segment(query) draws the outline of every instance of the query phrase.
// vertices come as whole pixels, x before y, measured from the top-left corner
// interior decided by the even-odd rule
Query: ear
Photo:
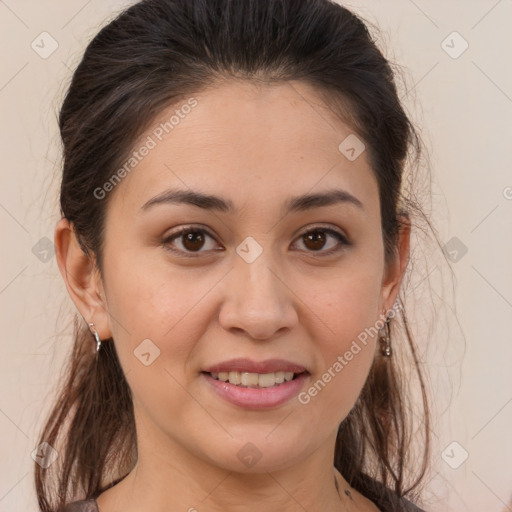
[[[381,302],[381,310],[387,311],[391,309],[398,295],[403,276],[409,260],[410,250],[410,232],[411,224],[408,214],[401,214],[398,219],[399,223],[399,232],[393,260],[386,266],[382,283]]]
[[[86,323],[93,322],[101,340],[112,337],[103,284],[97,267],[95,258],[84,253],[78,241],[73,225],[66,218],[62,218],[56,225],[54,237],[55,250],[58,267],[63,278],[70,296]]]

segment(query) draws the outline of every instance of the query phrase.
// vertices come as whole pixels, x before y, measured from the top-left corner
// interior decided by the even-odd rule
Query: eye
[[[204,252],[213,249],[215,246],[215,238],[204,229],[187,226],[181,228],[176,232],[172,233],[162,241],[163,245],[168,249],[174,252],[182,253],[183,255],[188,256],[194,253]],[[212,246],[208,247],[206,243],[208,238],[214,242]],[[172,246],[176,240],[178,243],[178,248]],[[206,244],[206,249],[204,248]]]
[[[177,231],[172,233],[163,240],[162,244],[169,250],[187,257],[193,257],[195,253],[199,253],[214,250],[216,243],[215,238],[206,229],[189,226],[184,226]],[[306,248],[306,252],[318,252],[322,256],[328,256],[341,250],[350,244],[343,234],[333,229],[322,227],[317,227],[305,232],[298,238],[298,241],[303,243]],[[211,240],[209,248],[207,243],[208,239]]]
[[[328,256],[337,252],[343,249],[343,246],[351,245],[343,234],[330,228],[317,227],[305,232],[299,237],[298,241],[302,242],[306,248],[306,252],[319,252],[321,256]],[[329,243],[329,238],[332,241]]]

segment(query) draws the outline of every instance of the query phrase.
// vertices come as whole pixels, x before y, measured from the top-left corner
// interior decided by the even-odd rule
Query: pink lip
[[[294,379],[272,387],[266,388],[252,388],[233,385],[233,384],[215,379],[209,373],[202,373],[202,375],[217,394],[229,402],[243,408],[256,410],[261,409],[266,409],[279,406],[298,394],[309,374],[308,372],[303,372]]]
[[[292,372],[297,374],[305,372],[306,368],[297,364],[281,359],[270,359],[262,362],[258,362],[242,358],[237,358],[210,366],[204,369],[203,372],[214,373],[236,371],[241,372],[265,374],[281,371],[288,372]]]

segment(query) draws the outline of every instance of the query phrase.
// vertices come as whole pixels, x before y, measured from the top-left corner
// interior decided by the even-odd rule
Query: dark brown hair
[[[364,142],[378,183],[386,263],[397,257],[397,238],[403,218],[408,218],[419,207],[404,193],[402,179],[406,164],[419,161],[421,142],[399,99],[391,63],[380,52],[363,20],[331,0],[144,0],[125,10],[93,37],[75,71],[60,112],[59,124],[63,145],[63,168],[60,200],[62,215],[72,223],[84,253],[94,257],[101,274],[105,211],[109,196],[100,201],[93,192],[108,181],[129,155],[138,139],[164,109],[214,84],[233,79],[267,84],[288,81],[300,81],[313,85],[328,106],[353,128]],[[35,464],[35,484],[41,512],[57,511],[67,501],[93,496],[123,478],[135,465],[137,454],[132,396],[112,342],[104,343],[96,359],[90,348],[94,341],[82,320],[76,319],[74,345],[62,389],[39,438],[59,451],[58,461],[46,469]],[[418,488],[429,463],[429,406],[415,347],[403,307],[391,323],[391,336],[395,347],[402,334],[420,390],[422,440],[420,454],[411,455],[411,441],[416,435],[400,359],[377,357],[354,408],[339,427],[334,463],[349,484],[368,497],[377,494],[374,482],[381,482],[401,497]]]

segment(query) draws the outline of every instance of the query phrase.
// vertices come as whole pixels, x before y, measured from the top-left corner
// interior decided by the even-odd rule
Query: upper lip
[[[235,371],[240,372],[266,374],[281,371],[285,372],[302,373],[307,371],[303,366],[283,359],[270,359],[260,362],[242,358],[238,358],[222,362],[209,366],[203,370],[205,372],[214,373]]]

